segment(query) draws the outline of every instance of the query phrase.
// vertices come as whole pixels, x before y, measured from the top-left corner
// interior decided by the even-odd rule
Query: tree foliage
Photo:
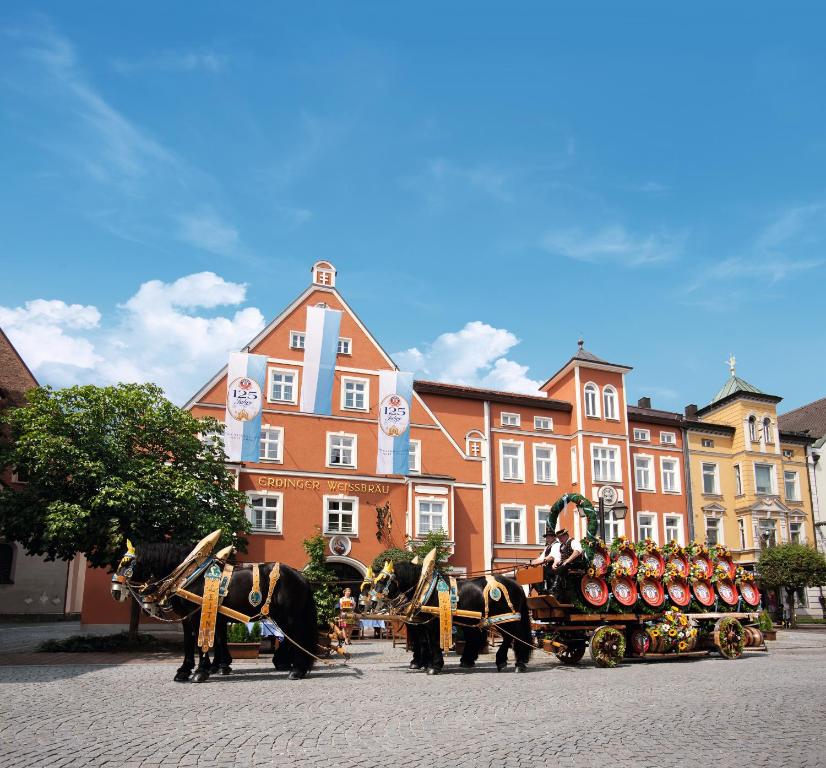
[[[245,548],[246,540],[234,537],[249,530],[244,513],[245,495],[235,489],[234,478],[226,469],[221,434],[224,426],[212,418],[198,419],[164,398],[161,388],[151,384],[124,384],[113,387],[77,386],[60,390],[41,388],[30,391],[27,404],[1,414],[7,427],[0,451],[0,467],[15,466],[28,477],[22,491],[0,489],[0,535],[21,543],[29,553],[67,561],[80,551],[94,567],[114,566],[122,555],[127,537],[137,542],[168,539],[184,542],[196,540],[219,527],[224,531],[224,542]]]
[[[783,587],[795,589],[826,584],[826,558],[814,549],[800,544],[786,544],[762,549],[757,566],[757,575],[761,586],[772,588]]]
[[[373,570],[377,572],[384,566],[385,561],[399,562],[404,561],[409,561],[418,556],[420,561],[433,549],[437,548],[437,562],[443,564],[447,562],[451,554],[448,535],[445,531],[439,530],[430,532],[420,539],[408,539],[406,548],[390,547],[377,555],[372,564]]]
[[[319,532],[310,538],[303,540],[302,544],[310,560],[303,573],[312,586],[314,599],[316,606],[319,626],[326,626],[328,622],[336,619],[338,599],[335,592],[336,578],[335,574],[326,561],[325,554],[326,542],[322,534]]]

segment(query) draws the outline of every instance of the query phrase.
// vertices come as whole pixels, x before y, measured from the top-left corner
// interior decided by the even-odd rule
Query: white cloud
[[[498,329],[479,321],[470,321],[460,331],[443,333],[421,349],[415,347],[394,354],[393,358],[402,369],[414,371],[418,377],[451,383],[492,388],[511,391],[536,394],[541,383],[527,377],[528,368],[506,358],[507,353],[520,341],[515,335],[506,329]]]
[[[206,315],[206,310],[242,304],[246,298],[246,285],[226,281],[214,273],[204,272],[185,276],[171,283],[154,280],[143,283],[135,294],[120,306],[120,314],[107,321],[94,306],[68,305],[60,301],[35,300],[17,308],[0,307],[0,323],[41,382],[61,386],[76,383],[111,383],[121,381],[152,381],[161,385],[174,401],[182,402],[196,391],[225,361],[229,351],[239,349],[264,327],[264,317],[257,308],[242,308],[229,315]]]
[[[441,207],[454,197],[457,189],[462,188],[478,192],[501,202],[511,202],[513,198],[510,173],[491,165],[461,165],[443,158],[437,158],[429,160],[424,169],[418,173],[401,179],[401,186],[419,192],[431,206]]]
[[[574,260],[593,263],[602,262],[611,262],[630,267],[637,267],[670,261],[678,255],[682,248],[684,237],[664,232],[654,233],[643,236],[633,236],[621,225],[611,225],[592,232],[586,232],[580,229],[568,229],[547,231],[540,241],[543,249],[554,255],[560,255]]]
[[[227,56],[206,50],[183,50],[179,51],[164,51],[141,58],[135,59],[118,58],[112,61],[113,68],[122,74],[129,74],[140,71],[151,70],[188,73],[198,71],[217,73],[225,69],[229,61]]]
[[[231,256],[236,255],[241,247],[241,242],[239,234],[236,228],[226,223],[214,212],[209,209],[201,212],[189,214],[178,217],[179,224],[178,239],[209,252],[224,256]]]

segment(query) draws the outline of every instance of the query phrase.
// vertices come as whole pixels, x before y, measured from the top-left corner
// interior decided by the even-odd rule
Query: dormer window
[[[338,339],[337,354],[344,355],[352,355],[352,339],[342,337]]]
[[[336,271],[334,267],[331,263],[324,261],[319,261],[314,264],[312,268],[313,276],[313,283],[317,285],[328,287],[334,287],[335,283]]]
[[[305,333],[296,331],[291,331],[290,336],[290,348],[292,349],[303,350],[305,346]]]

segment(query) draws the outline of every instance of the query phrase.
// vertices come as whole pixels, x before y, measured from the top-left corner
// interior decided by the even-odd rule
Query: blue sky
[[[660,408],[707,402],[727,378],[726,357],[734,352],[741,377],[785,399],[781,411],[823,396],[826,370],[823,317],[826,264],[826,151],[822,6],[697,3],[678,11],[656,3],[524,3],[506,13],[493,3],[310,5],[171,3],[118,3],[4,4],[0,13],[0,259],[0,322],[46,384],[156,379],[179,403],[308,284],[310,264],[323,257],[338,266],[340,290],[387,349],[424,376],[527,390],[565,363],[582,333],[588,349],[609,360],[633,365],[629,396],[651,395]]]

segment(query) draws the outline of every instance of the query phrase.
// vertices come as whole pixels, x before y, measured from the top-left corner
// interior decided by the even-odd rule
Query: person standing
[[[339,622],[339,628],[344,632],[346,644],[350,644],[350,640],[355,624],[355,611],[356,603],[353,597],[351,588],[345,588],[341,597],[338,602]]]

